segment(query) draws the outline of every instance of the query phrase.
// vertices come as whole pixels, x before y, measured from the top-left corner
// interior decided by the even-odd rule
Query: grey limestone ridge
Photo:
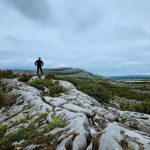
[[[65,75],[73,77],[79,77],[84,78],[91,77],[89,78],[96,77],[101,77],[101,76],[94,74],[90,72],[86,71],[82,69],[77,68],[65,67],[60,67],[60,68],[44,69],[43,68],[44,73],[52,73],[56,75],[61,75],[65,76]],[[24,73],[22,72],[27,73],[36,73],[36,71],[32,70],[13,70],[13,72],[18,73]]]
[[[150,150],[150,115],[135,112],[123,111],[110,107],[104,107],[94,99],[82,92],[76,89],[76,87],[70,83],[66,81],[59,81],[59,84],[63,86],[68,92],[64,94],[63,92],[59,97],[54,97],[44,96],[41,91],[37,89],[15,79],[4,79],[3,82],[12,87],[11,94],[19,95],[15,104],[14,104],[8,109],[3,107],[0,111],[0,123],[9,126],[4,136],[5,137],[12,133],[17,132],[21,128],[26,128],[31,125],[34,121],[40,114],[47,113],[47,115],[44,119],[42,118],[37,125],[39,129],[43,126],[48,122],[52,122],[54,116],[66,121],[66,126],[60,128],[58,127],[44,134],[48,135],[59,135],[51,142],[51,146],[57,139],[57,143],[55,146],[55,150],[95,150],[93,145],[94,143],[92,138],[99,134],[97,150]],[[30,143],[21,149],[27,150],[36,149],[45,149],[42,144],[35,145],[34,143]],[[15,122],[27,116],[31,118],[27,122],[20,124],[16,124],[14,127],[10,126]],[[20,142],[24,144],[25,140],[20,141],[15,141],[13,144],[19,149]],[[31,79],[36,81],[36,76]],[[21,110],[24,108],[23,112]]]

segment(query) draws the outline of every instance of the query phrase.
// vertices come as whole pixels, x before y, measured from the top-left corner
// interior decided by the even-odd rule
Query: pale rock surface
[[[56,128],[45,134],[47,135],[52,134],[59,134],[61,138],[53,140],[59,140],[58,145],[56,145],[56,150],[66,150],[68,147],[74,150],[92,150],[93,146],[92,140],[92,136],[97,133],[101,132],[102,134],[99,140],[99,150],[123,150],[123,147],[121,143],[123,139],[127,140],[129,146],[134,145],[135,150],[142,146],[146,150],[150,150],[150,115],[133,112],[125,111],[121,111],[117,109],[110,107],[104,107],[95,100],[86,94],[76,89],[76,87],[70,83],[65,81],[59,81],[60,85],[67,89],[67,93],[62,94],[58,97],[53,97],[43,96],[42,92],[33,87],[31,87],[24,83],[20,82],[16,79],[8,79],[2,81],[13,87],[12,94],[18,95],[17,102],[9,108],[4,108],[0,109],[0,121],[1,123],[9,125],[9,129],[5,134],[10,134],[16,131],[22,127],[25,128],[27,127],[38,118],[41,113],[47,113],[47,117],[46,117],[38,122],[40,123],[36,125],[40,127],[49,122],[53,121],[53,117],[57,117],[63,120],[66,120],[67,125],[63,128]],[[26,123],[17,125],[12,127],[11,126],[13,123],[25,117],[28,118]],[[28,145],[24,150],[29,150],[35,148],[39,145]],[[37,77],[33,77],[30,81],[37,80]]]
[[[149,150],[150,146],[150,138],[146,138],[143,136],[139,134],[134,131],[130,130],[120,126],[120,125],[114,122],[115,123],[110,123],[104,130],[99,142],[99,150],[123,150],[123,148],[121,146],[121,142],[124,138],[127,141],[128,145],[127,149],[129,147],[135,148],[133,149],[138,150],[142,148],[145,150]]]

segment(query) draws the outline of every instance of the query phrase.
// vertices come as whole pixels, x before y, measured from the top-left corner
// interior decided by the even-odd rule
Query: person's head
[[[40,60],[41,60],[40,56],[39,59]]]

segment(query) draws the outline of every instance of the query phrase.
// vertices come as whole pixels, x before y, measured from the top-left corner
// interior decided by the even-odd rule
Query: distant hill
[[[131,78],[129,79],[134,78],[150,78],[150,74],[137,74],[133,75],[125,75],[117,76],[113,76],[113,78]]]
[[[100,77],[100,76],[84,70],[77,68],[63,67],[62,68],[58,68],[48,69],[44,69],[44,72],[47,73],[53,73],[57,75],[71,76],[74,77]]]
[[[15,73],[36,73],[36,70],[27,70],[17,69],[13,69],[15,70],[11,70]]]
[[[62,68],[57,68],[43,69],[44,73],[52,73],[56,75],[68,76],[75,77],[87,78],[87,77],[91,78],[96,77],[101,77],[101,76],[94,74],[90,72],[86,71],[82,69],[77,68],[65,67],[60,67]],[[18,73],[36,73],[36,70],[13,70],[13,72]]]

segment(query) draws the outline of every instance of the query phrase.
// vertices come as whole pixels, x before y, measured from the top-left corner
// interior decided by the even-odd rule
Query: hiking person
[[[43,76],[43,72],[42,67],[44,64],[40,57],[39,58],[39,59],[35,61],[35,65],[37,66],[37,74],[39,77],[39,70]]]

